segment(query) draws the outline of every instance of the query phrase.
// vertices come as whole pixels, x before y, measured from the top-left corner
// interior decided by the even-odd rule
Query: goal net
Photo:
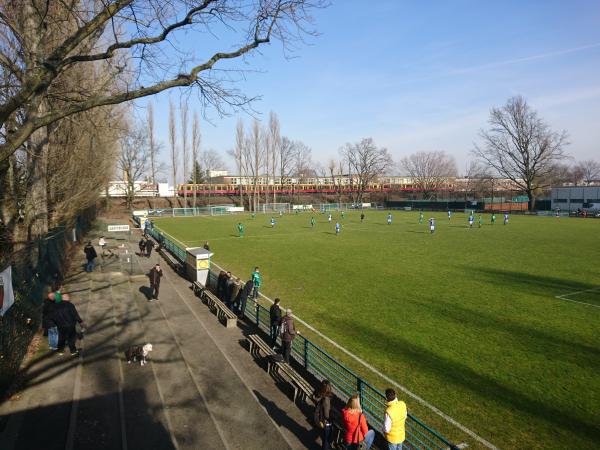
[[[291,209],[291,207],[290,203],[267,203],[262,205],[262,212],[265,213],[271,213],[275,212],[279,213],[280,212],[289,213]]]

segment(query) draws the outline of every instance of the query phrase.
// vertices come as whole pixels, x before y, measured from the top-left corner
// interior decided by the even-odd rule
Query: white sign
[[[148,214],[148,210],[134,210],[132,214],[134,215],[132,216],[146,216]]]
[[[2,272],[0,272],[0,316],[3,316],[8,309],[13,305],[14,301],[14,295],[12,287],[12,283],[11,266],[10,266]]]
[[[108,232],[131,231],[130,230],[130,226],[128,225],[108,225]]]

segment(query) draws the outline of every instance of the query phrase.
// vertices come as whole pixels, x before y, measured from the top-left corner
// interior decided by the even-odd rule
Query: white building
[[[551,195],[552,209],[559,209],[563,211],[577,211],[578,209],[587,210],[600,211],[600,186],[565,186],[563,187],[553,187]]]

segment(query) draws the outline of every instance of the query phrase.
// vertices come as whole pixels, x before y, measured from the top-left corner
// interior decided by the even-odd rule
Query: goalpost
[[[278,212],[289,213],[291,210],[291,204],[289,203],[266,203],[261,206],[263,214],[264,213],[274,213],[272,212],[280,213]]]

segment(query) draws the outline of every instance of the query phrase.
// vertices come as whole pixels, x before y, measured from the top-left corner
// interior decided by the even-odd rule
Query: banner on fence
[[[130,230],[130,226],[128,225],[108,225],[108,232],[113,232],[128,231]]]
[[[14,295],[12,287],[12,281],[11,266],[0,273],[0,316],[3,316],[8,309],[13,305],[14,301]]]

